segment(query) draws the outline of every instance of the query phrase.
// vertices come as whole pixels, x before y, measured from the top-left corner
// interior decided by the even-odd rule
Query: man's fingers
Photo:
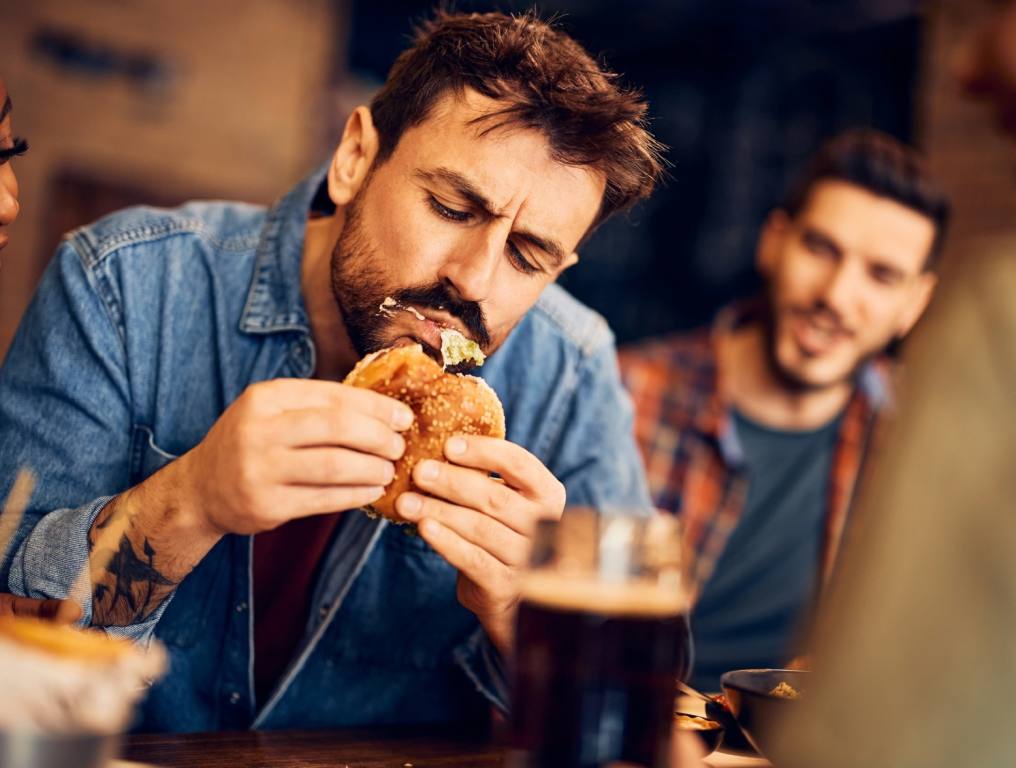
[[[14,602],[17,596],[7,593],[0,593],[0,616],[4,616],[15,615]]]
[[[73,624],[80,620],[83,614],[81,607],[75,600],[66,599],[57,601],[58,605],[55,612],[52,617],[52,620],[59,624]]]
[[[384,493],[384,488],[380,486],[327,486],[319,488],[311,487],[289,489],[286,495],[288,502],[287,507],[278,510],[280,524],[294,518],[357,509],[378,500]]]
[[[506,567],[488,552],[465,539],[451,529],[432,519],[423,519],[417,527],[422,538],[451,565],[469,580],[479,585],[490,585],[506,573]]]
[[[291,447],[340,446],[375,455],[390,460],[397,460],[405,452],[405,439],[388,424],[374,417],[352,409],[319,409],[290,410],[267,419],[266,426],[273,435],[278,435],[279,442]]]
[[[540,461],[528,451],[518,445],[505,440],[490,437],[456,435],[445,442],[444,451],[446,458],[453,463],[479,469],[500,475],[508,485],[532,499],[543,499],[550,494],[557,494],[560,484]],[[560,490],[562,508],[564,506],[563,486]]]
[[[26,617],[31,617],[54,621],[58,623],[73,623],[81,617],[81,608],[74,602],[69,600],[49,599],[44,600],[25,597],[4,593],[0,593],[0,615],[12,615]]]
[[[497,479],[490,477],[485,471],[432,460],[427,460],[418,463],[413,470],[413,480],[419,488],[431,495],[464,507],[479,510],[518,533],[527,536],[532,534],[535,524],[535,516],[530,512],[531,502],[517,491]]]
[[[425,519],[437,521],[468,542],[484,550],[506,566],[522,566],[527,562],[529,554],[529,543],[525,537],[483,513],[438,499],[414,493],[403,493],[396,501],[396,509],[403,518],[415,522]]]
[[[284,452],[277,463],[278,478],[281,482],[293,485],[334,486],[386,486],[394,477],[394,465],[391,461],[364,453],[343,448],[306,448]]]
[[[378,420],[394,429],[402,430],[410,427],[414,414],[409,407],[395,399],[371,390],[323,380],[305,379],[277,379],[252,385],[243,394],[256,409],[268,413],[306,409],[331,409],[342,410],[351,409]]]

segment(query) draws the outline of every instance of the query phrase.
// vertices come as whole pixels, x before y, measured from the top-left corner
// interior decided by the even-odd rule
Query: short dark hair
[[[509,123],[540,130],[547,137],[556,160],[569,165],[592,167],[606,176],[606,187],[594,226],[651,193],[662,171],[662,145],[647,131],[647,106],[640,92],[619,85],[617,75],[598,65],[577,42],[531,11],[514,16],[500,13],[455,14],[440,10],[416,30],[412,45],[397,58],[385,83],[371,103],[372,118],[379,135],[378,163],[390,157],[404,131],[425,120],[436,102],[447,93],[461,93],[468,88],[506,104],[494,114],[490,129]]]
[[[897,202],[927,217],[935,225],[935,236],[925,264],[925,270],[934,269],[940,257],[950,214],[950,199],[929,171],[925,159],[918,151],[883,133],[868,129],[859,129],[840,134],[823,145],[802,174],[795,179],[781,207],[793,218],[806,206],[814,185],[824,180],[839,180],[858,186],[874,194]]]

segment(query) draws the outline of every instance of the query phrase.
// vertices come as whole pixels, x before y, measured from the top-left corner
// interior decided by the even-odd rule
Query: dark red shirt
[[[256,700],[259,707],[265,702],[291,661],[303,636],[309,615],[310,603],[321,560],[327,549],[341,513],[295,519],[273,530],[255,535],[253,544],[254,648],[254,672]]]

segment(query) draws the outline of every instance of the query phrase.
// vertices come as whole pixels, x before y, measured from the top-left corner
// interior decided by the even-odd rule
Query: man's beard
[[[483,312],[478,303],[463,300],[456,295],[454,287],[448,282],[437,280],[430,284],[400,288],[381,285],[375,268],[383,263],[383,258],[364,232],[360,207],[361,200],[367,189],[367,183],[347,206],[345,222],[332,254],[331,271],[331,288],[348,335],[357,353],[361,357],[391,344],[394,339],[385,332],[391,324],[390,314],[382,310],[381,305],[389,296],[402,307],[427,308],[443,312],[457,318],[470,336],[485,352],[489,352],[491,343]],[[430,355],[439,355],[440,351],[431,349],[420,340]]]
[[[815,382],[801,376],[793,369],[784,365],[778,354],[777,323],[781,321],[777,316],[775,298],[770,294],[761,315],[767,361],[771,372],[784,388],[793,393],[802,395],[814,392],[818,392],[854,379],[857,373],[868,358],[859,359],[852,369],[835,382]],[[791,317],[814,313],[824,313],[833,318],[832,322],[841,327],[842,323],[832,310],[819,304],[806,310],[798,308],[790,312]],[[789,322],[786,313],[782,318],[783,322]]]

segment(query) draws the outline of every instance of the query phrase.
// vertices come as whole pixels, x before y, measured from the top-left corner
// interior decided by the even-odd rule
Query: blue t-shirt
[[[729,669],[783,666],[794,654],[795,635],[808,613],[816,592],[831,464],[842,417],[812,431],[782,431],[763,426],[734,411],[734,424],[743,452],[748,482],[747,498],[743,514],[691,614],[696,656],[692,682],[698,690],[719,690],[719,676]]]

